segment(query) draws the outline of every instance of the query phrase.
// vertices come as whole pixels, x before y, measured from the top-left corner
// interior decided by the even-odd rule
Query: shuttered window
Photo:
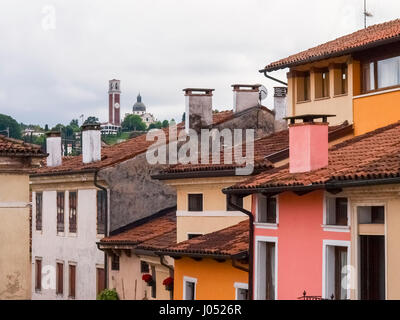
[[[41,193],[36,193],[36,230],[41,231],[42,229],[42,193],[40,192]]]
[[[74,299],[76,296],[76,266],[74,265],[69,265],[69,297]]]
[[[97,234],[104,234],[105,232],[105,219],[107,211],[107,192],[103,191],[104,190],[101,190],[97,191]]]
[[[64,225],[65,217],[64,213],[65,201],[65,193],[63,192],[57,192],[57,232],[64,232]]]
[[[77,231],[77,192],[73,191],[75,192],[69,192],[69,232],[74,233],[78,232]]]
[[[63,263],[58,262],[56,265],[56,294],[62,295],[63,293],[63,278],[64,276]]]
[[[203,195],[201,194],[188,194],[188,211],[203,211]]]
[[[103,268],[97,268],[97,295],[105,289],[105,273]]]
[[[41,291],[41,282],[42,266],[42,262],[40,259],[36,259],[35,262],[35,290],[37,291]]]

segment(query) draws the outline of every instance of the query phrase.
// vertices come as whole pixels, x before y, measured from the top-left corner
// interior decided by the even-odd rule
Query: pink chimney
[[[334,115],[303,115],[299,116],[284,118],[290,120],[289,129],[289,169],[290,173],[294,173],[307,172],[328,166],[328,126],[327,117],[330,117]],[[322,119],[322,122],[315,122],[314,119]],[[301,122],[296,122],[296,120],[301,120]]]

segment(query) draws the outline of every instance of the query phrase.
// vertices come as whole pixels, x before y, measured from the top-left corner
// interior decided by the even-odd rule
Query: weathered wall
[[[29,199],[29,179],[28,175],[21,175],[1,174],[0,177],[0,241],[0,300],[7,299],[30,299],[30,282],[31,276],[30,272],[29,239],[29,209],[28,205]]]
[[[163,209],[176,205],[176,194],[174,190],[162,182],[151,178],[151,176],[159,171],[163,165],[151,165],[147,162],[145,153],[112,167],[100,170],[99,177],[107,182],[110,189],[110,231],[114,230],[142,218],[153,214]]]

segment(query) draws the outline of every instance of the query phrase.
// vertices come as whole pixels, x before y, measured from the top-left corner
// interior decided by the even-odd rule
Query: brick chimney
[[[197,131],[208,126],[212,125],[213,118],[212,115],[212,98],[214,89],[187,88],[182,90],[185,92],[185,128],[188,133],[189,128]]]
[[[46,150],[48,154],[47,161],[47,166],[50,167],[56,167],[61,165],[62,163],[62,158],[61,137],[61,132],[55,131],[51,131],[46,133],[47,136],[46,141]]]
[[[289,117],[285,119],[290,120],[289,129],[289,169],[290,173],[296,173],[313,171],[328,166],[328,126],[327,117],[330,117],[334,115],[303,115],[301,116]],[[316,119],[322,119],[322,122],[315,122]],[[296,120],[301,120],[297,124]]]
[[[101,138],[100,123],[84,123],[81,128],[82,130],[82,151],[83,163],[87,164],[88,163],[96,162],[101,160]]]
[[[233,109],[235,113],[254,107],[259,105],[259,90],[260,84],[249,85],[247,84],[233,84]]]

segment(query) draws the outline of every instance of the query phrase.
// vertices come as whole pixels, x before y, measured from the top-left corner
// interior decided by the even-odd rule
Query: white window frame
[[[187,300],[186,297],[186,283],[189,282],[194,283],[194,300],[196,300],[197,290],[197,278],[187,277],[189,276],[184,276],[183,279],[183,295],[182,300]]]
[[[323,202],[323,223],[321,226],[323,229],[323,231],[332,232],[350,232],[351,221],[351,217],[350,210],[351,210],[350,199],[348,196],[342,195],[337,195],[331,196],[326,192],[324,193]],[[340,197],[347,198],[347,226],[331,225],[327,224],[327,208],[326,204],[328,198],[336,198]]]
[[[256,254],[255,255],[255,265],[254,286],[255,287],[254,294],[254,298],[255,300],[259,300],[259,285],[258,287],[259,279],[260,266],[259,255],[259,243],[262,242],[270,242],[275,243],[275,300],[278,300],[278,237],[277,237],[256,236],[255,243]]]
[[[238,300],[238,289],[241,289],[248,290],[248,283],[235,282],[234,284],[235,292],[235,300]]]
[[[323,252],[322,259],[323,257],[322,266],[322,298],[325,299],[330,299],[330,297],[328,293],[327,292],[328,285],[327,284],[328,279],[327,268],[328,267],[327,262],[327,246],[347,247],[347,260],[348,266],[351,266],[351,241],[339,240],[323,240]],[[347,295],[348,299],[350,299],[351,289],[351,284],[347,289]],[[350,282],[353,281],[352,276],[352,272],[349,268],[347,273],[350,273],[350,279],[348,279]]]
[[[256,217],[254,225],[258,228],[263,229],[272,229],[274,230],[278,228],[279,222],[279,195],[274,196],[274,197],[276,200],[276,223],[271,223],[259,222],[259,198],[261,194],[256,194]]]

